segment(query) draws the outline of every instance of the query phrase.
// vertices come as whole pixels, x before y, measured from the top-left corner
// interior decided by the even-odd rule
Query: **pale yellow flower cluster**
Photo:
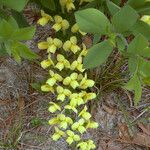
[[[73,143],[77,143],[77,147],[83,150],[88,150],[95,149],[95,146],[92,140],[84,141],[81,138],[81,134],[85,133],[88,128],[97,128],[98,124],[91,120],[91,115],[88,111],[86,104],[90,101],[96,98],[96,94],[92,92],[89,92],[91,87],[93,87],[95,83],[93,80],[89,79],[85,69],[83,67],[83,59],[87,52],[86,46],[83,44],[80,45],[76,36],[72,36],[65,40],[63,39],[48,37],[46,41],[39,42],[37,47],[41,50],[45,50],[47,54],[47,59],[41,62],[41,67],[44,69],[48,69],[49,73],[49,77],[46,81],[44,85],[41,86],[41,90],[45,92],[53,92],[56,96],[56,101],[50,102],[48,111],[52,113],[56,113],[56,117],[49,120],[49,124],[55,126],[55,132],[51,138],[56,141],[62,138],[66,138],[66,141],[69,145]],[[38,21],[42,26],[48,23],[48,21],[54,21],[55,22],[52,27],[56,32],[60,31],[60,30],[64,31],[68,29],[70,25],[68,21],[60,16],[55,16],[54,19],[50,16],[42,11],[42,18]],[[76,23],[71,29],[72,32],[75,33],[81,32]],[[72,6],[71,3],[69,8]],[[73,116],[77,116],[74,118]]]

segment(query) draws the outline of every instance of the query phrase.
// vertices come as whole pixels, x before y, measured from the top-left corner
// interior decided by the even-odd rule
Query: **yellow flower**
[[[41,51],[42,50],[48,49],[48,42],[40,42],[38,43],[38,47]]]
[[[54,91],[53,87],[49,86],[51,85],[46,84],[41,86],[41,91],[46,92],[50,92],[54,93]]]
[[[81,81],[82,80],[84,76],[82,76],[84,75],[80,73],[79,75],[78,73],[78,79],[76,80]]]
[[[66,77],[63,81],[64,86],[65,85],[69,85],[74,89],[76,89],[79,85],[78,81],[77,83],[78,74],[77,73],[73,73],[68,77]]]
[[[70,95],[70,106],[76,107],[78,105],[79,106],[85,103],[84,102],[84,101],[82,97],[82,93],[74,93]]]
[[[48,60],[44,60],[41,62],[41,66],[44,70],[45,69],[51,66],[52,65],[54,65],[53,61],[50,59],[46,59]]]
[[[80,150],[90,150],[88,148],[88,144],[85,142],[81,142],[76,146],[80,148]]]
[[[70,96],[71,92],[70,90],[66,89],[62,88],[64,87],[58,86],[57,89],[58,97],[57,95],[57,100],[64,101],[66,97],[67,95],[67,97]]]
[[[73,106],[69,105],[67,105],[63,108],[74,111],[76,113],[78,113],[77,109]]]
[[[66,0],[59,0],[60,5],[63,7],[65,7],[66,3]]]
[[[42,9],[41,11],[41,16],[43,17],[39,19],[37,23],[41,25],[42,26],[46,25],[49,21],[53,21],[53,19],[50,15],[46,14]]]
[[[67,132],[68,138],[66,140],[69,145],[71,144],[75,141],[76,142],[80,140],[80,136],[76,134],[73,134],[75,133],[70,130],[67,130]]]
[[[65,136],[65,133],[59,129],[60,128],[55,127],[55,133],[52,135],[52,139],[55,141],[59,140],[61,137]]]
[[[64,67],[69,68],[70,68],[70,64],[68,60],[66,60],[64,56],[60,54],[57,55],[57,60],[58,62],[55,67],[59,69],[60,72],[63,68],[64,70]]]
[[[95,83],[93,80],[89,79],[87,79],[87,74],[85,74],[85,77],[81,80],[80,84],[80,88],[83,89],[85,89],[89,87],[93,87]]]
[[[70,69],[73,70],[77,69],[78,71],[83,72],[84,72],[85,69],[83,69],[82,58],[83,57],[78,57],[78,59],[71,64]]]
[[[50,53],[55,53],[57,49],[58,49],[62,47],[62,41],[57,38],[52,39],[50,36],[49,39],[48,37],[46,43],[45,41],[43,42],[39,42],[38,44],[38,48],[41,50],[45,50],[46,48],[48,53],[52,52]]]
[[[82,116],[85,120],[89,120],[91,118],[91,114],[88,112],[87,111],[87,106],[85,106],[83,110],[79,113],[79,117]]]
[[[77,45],[77,38],[74,36],[73,36],[69,39],[71,40],[68,40],[64,43],[63,48],[66,52],[67,51],[71,50],[74,54],[82,49]]]
[[[57,38],[52,39],[50,36],[48,39],[47,37],[48,47],[47,52],[49,53],[50,52],[54,54],[56,51],[58,49],[62,47],[62,41]]]
[[[75,5],[73,4],[73,0],[66,0],[66,4],[67,12],[69,12],[71,10],[75,9]]]
[[[82,134],[86,131],[86,127],[85,129],[84,124],[85,123],[84,119],[81,119],[77,122],[76,122],[71,126],[72,130],[77,130]]]
[[[57,111],[57,110],[61,111],[61,110],[60,106],[53,102],[50,102],[51,106],[48,108],[49,112],[53,113]]]
[[[92,121],[88,121],[87,126],[86,124],[86,128],[98,128],[98,126],[99,126],[97,122]]]
[[[68,8],[67,9],[67,13],[68,12],[71,10],[75,9],[75,7],[73,3],[73,0],[59,0],[61,6],[64,11],[64,7]]]
[[[60,124],[59,122],[60,126],[59,124],[60,128],[67,129],[67,128],[69,124],[73,124],[73,122],[71,118],[69,117],[67,117],[63,114],[59,114],[57,117],[60,122]]]
[[[150,15],[146,15],[142,16],[141,20],[145,22],[150,25]]]
[[[63,79],[59,74],[55,73],[54,72],[50,70],[49,72],[51,77],[52,78],[49,78],[46,82],[48,85],[53,86],[57,81],[61,82]]]
[[[96,98],[96,94],[91,92],[92,93],[86,93],[84,96],[85,103],[86,102],[89,100],[95,99]]]
[[[52,125],[59,124],[59,127],[65,129],[67,128],[69,124],[73,124],[73,122],[71,118],[69,117],[67,117],[63,114],[58,114],[57,117],[53,118],[49,120],[49,124]]]
[[[82,34],[82,35],[86,35],[86,33],[81,31],[79,28],[78,24],[76,23],[72,26],[71,31],[73,33],[77,33],[78,32]]]
[[[55,118],[53,118],[48,121],[49,125],[54,125],[59,123],[59,120],[56,116]]]
[[[91,140],[86,141],[88,142],[81,142],[76,146],[81,148],[79,149],[81,150],[91,150],[96,148],[96,147],[93,141]]]
[[[51,27],[57,32],[62,29],[64,31],[70,27],[68,26],[70,26],[68,21],[65,19],[64,19],[60,16],[56,15],[55,17],[54,15],[55,24]]]
[[[87,52],[87,50],[85,44],[83,42],[82,47],[83,45],[83,50],[81,52],[79,56],[81,57],[82,56],[86,56]]]
[[[82,5],[83,2],[92,2],[94,0],[80,0],[80,4],[78,5]]]

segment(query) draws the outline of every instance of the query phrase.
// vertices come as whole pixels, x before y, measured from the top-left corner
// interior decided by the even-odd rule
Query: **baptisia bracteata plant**
[[[49,22],[53,22],[52,28],[57,32],[61,32],[63,34],[67,34],[67,32],[72,32],[72,36],[67,38],[64,42],[64,38],[57,37],[51,38],[53,37],[48,37],[46,41],[39,42],[37,47],[41,50],[46,50],[47,55],[47,59],[41,62],[41,68],[49,70],[49,77],[44,85],[42,85],[41,90],[45,92],[51,92],[56,94],[56,100],[50,102],[48,111],[57,115],[49,120],[49,124],[55,127],[55,132],[52,136],[52,138],[55,142],[61,138],[65,138],[67,143],[70,145],[76,145],[79,149],[84,150],[88,150],[95,149],[96,147],[93,141],[88,139],[89,140],[82,140],[82,134],[86,132],[90,128],[97,128],[99,124],[91,120],[91,115],[88,111],[88,107],[86,104],[90,101],[96,98],[96,93],[91,92],[90,88],[94,86],[94,81],[88,78],[88,75],[86,71],[83,67],[83,57],[86,55],[87,51],[86,47],[84,43],[79,44],[78,40],[75,34],[77,34],[81,36],[87,34],[80,30],[77,24],[75,24],[71,27],[70,23],[65,19],[57,15],[53,17],[49,15],[42,11],[41,12],[42,18],[38,19],[38,23],[43,26]],[[72,8],[74,8],[72,3],[65,5],[61,3],[61,5],[66,6],[68,11]]]

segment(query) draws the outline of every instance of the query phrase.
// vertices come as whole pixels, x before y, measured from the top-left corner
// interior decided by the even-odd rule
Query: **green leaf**
[[[137,13],[134,9],[127,5],[128,6],[125,6],[118,12],[113,16],[112,21],[113,24],[115,28],[116,32],[117,32],[121,33],[129,30],[136,22],[139,16]]]
[[[150,76],[150,61],[144,60],[143,60],[140,65],[139,67],[139,71],[141,75],[145,78]]]
[[[100,36],[101,37],[99,34],[95,34],[93,40],[93,44],[97,44],[100,40]]]
[[[149,85],[150,87],[150,76],[148,77],[142,79],[144,80],[142,80],[144,84]]]
[[[0,48],[0,57],[7,56],[8,55],[5,49]]]
[[[46,8],[47,8],[51,10],[55,10],[55,4],[54,0],[40,0],[41,4]]]
[[[30,26],[29,25],[26,20],[22,13],[18,12],[14,10],[11,10],[12,15],[15,19],[17,21],[18,25],[20,28],[26,27]]]
[[[136,9],[137,8],[141,7],[145,5],[145,1],[147,0],[128,0],[127,4]]]
[[[8,22],[13,28],[17,29],[18,27],[18,25],[15,19],[11,16],[10,16],[8,20]]]
[[[149,40],[150,40],[150,25],[149,25],[146,23],[142,21],[137,21],[135,25],[132,27],[131,31],[132,31],[134,35],[138,35],[140,33],[144,36]]]
[[[148,47],[144,49],[139,52],[139,55],[145,57],[146,58],[150,58],[150,47]]]
[[[144,48],[145,49],[148,45],[148,40],[142,35],[140,34],[136,36],[130,43],[127,50],[128,52],[128,53],[136,55],[136,54],[139,55],[141,54],[141,50],[142,52]]]
[[[4,5],[12,9],[19,11],[19,12],[22,11],[25,6],[29,0],[0,0],[0,4],[3,5]]]
[[[135,57],[130,57],[128,60],[128,64],[129,70],[131,74],[134,74],[138,66],[138,59]]]
[[[14,30],[13,29],[11,25],[5,20],[2,20],[0,23],[0,37],[2,37],[4,39],[9,39]]]
[[[23,40],[28,40],[32,39],[35,33],[36,28],[33,26],[29,27],[28,27],[14,30],[13,35],[12,33],[11,39],[16,40],[22,41]]]
[[[32,88],[36,90],[41,92],[41,84],[39,83],[32,83],[30,84]]]
[[[120,9],[121,8],[112,2],[111,1],[107,1],[107,6],[112,16],[116,14]]]
[[[97,2],[95,1],[94,1],[87,3],[87,4],[82,6],[81,10],[89,8],[96,8],[97,6]]]
[[[1,9],[0,10],[0,19],[7,19],[9,17],[5,10]]]
[[[142,7],[138,9],[137,10],[139,14],[144,15],[150,15],[150,0],[149,2],[147,1],[145,5]]]
[[[117,47],[120,52],[123,52],[125,49],[127,45],[126,46],[127,42],[126,40],[123,36],[119,37],[121,36],[117,36],[115,40],[116,40]]]
[[[126,89],[130,91],[134,91],[134,96],[135,94],[134,99],[134,103],[136,107],[139,102],[141,98],[142,94],[142,88],[141,83],[138,76],[136,75],[138,74],[135,74],[124,87]]]
[[[112,0],[112,2],[119,6],[121,4],[121,0]]]
[[[92,8],[89,8],[84,10],[78,11],[76,12],[75,15],[76,20],[80,28],[83,32],[97,34],[107,34],[110,29],[110,25],[111,26],[109,21],[105,15],[101,12],[96,9]]]
[[[87,68],[93,68],[98,66],[105,62],[109,55],[111,54],[113,47],[108,41],[104,41],[100,43],[95,45],[89,49],[87,54],[85,58],[84,59],[84,67]]]
[[[5,47],[6,50],[9,55],[10,56],[11,56],[12,50],[12,41],[7,41],[4,43]]]
[[[17,63],[20,64],[21,64],[21,58],[17,49],[13,48],[12,51],[12,55]]]
[[[32,60],[37,58],[39,56],[33,52],[25,45],[19,42],[14,42],[13,45],[13,49],[18,52],[21,57],[27,59]]]

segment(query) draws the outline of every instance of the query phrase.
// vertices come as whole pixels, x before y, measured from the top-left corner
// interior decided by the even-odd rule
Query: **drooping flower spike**
[[[92,140],[82,141],[81,135],[86,132],[88,128],[97,128],[99,124],[91,120],[92,116],[88,111],[88,106],[87,108],[86,103],[96,98],[96,93],[90,92],[90,88],[94,86],[95,82],[93,80],[89,79],[86,71],[83,67],[83,59],[87,52],[88,51],[85,44],[79,45],[76,36],[71,36],[69,40],[65,41],[59,37],[51,38],[53,37],[48,37],[46,41],[38,42],[38,48],[42,50],[47,50],[47,58],[41,62],[41,67],[44,69],[49,69],[49,78],[47,79],[45,84],[40,87],[43,92],[50,92],[56,95],[56,99],[51,101],[48,110],[51,114],[52,113],[57,115],[49,120],[49,124],[55,126],[55,132],[52,136],[52,138],[55,142],[61,138],[65,138],[67,143],[70,145],[77,142],[77,147],[81,150],[91,150],[97,148]],[[51,27],[57,32],[62,30],[64,34],[69,27],[69,22],[60,16],[56,15],[54,18],[54,23]],[[64,10],[66,7],[68,12],[75,8],[72,0],[60,0],[61,5]],[[43,11],[42,17],[39,22],[42,26],[53,20],[48,16]],[[76,33],[81,32],[77,35],[84,35],[80,30],[76,23],[71,29],[72,33]],[[84,1],[80,1],[81,3]]]

